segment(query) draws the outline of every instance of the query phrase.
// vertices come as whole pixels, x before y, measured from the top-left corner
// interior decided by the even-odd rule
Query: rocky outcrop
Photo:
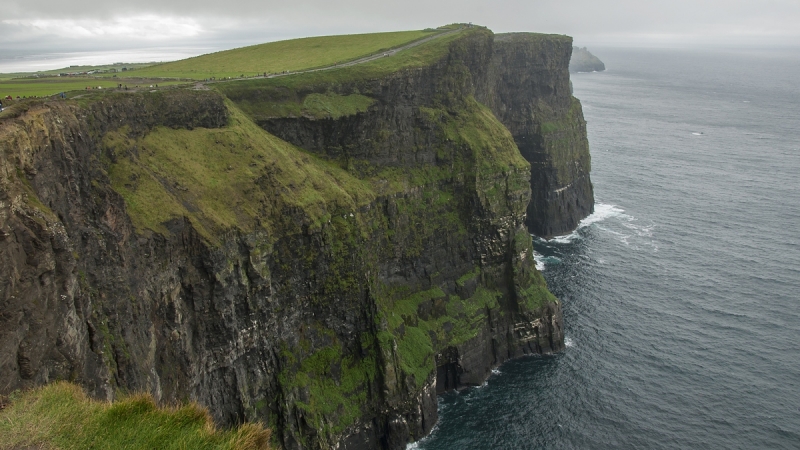
[[[111,399],[120,391],[148,391],[164,404],[195,400],[208,407],[218,424],[264,421],[283,448],[398,448],[425,435],[436,422],[436,393],[481,383],[496,365],[519,355],[562,350],[561,308],[534,267],[526,224],[531,194],[531,161],[541,154],[541,173],[558,183],[589,170],[578,141],[558,153],[560,142],[579,137],[583,123],[575,100],[562,98],[566,64],[561,43],[544,36],[539,44],[505,47],[486,30],[474,29],[449,43],[431,64],[336,84],[291,84],[275,79],[233,83],[216,91],[175,90],[132,94],[98,94],[81,102],[36,101],[11,118],[0,120],[0,272],[0,391],[4,393],[61,379],[77,381],[98,397]],[[257,105],[306,99],[310,94],[361,105],[332,116],[259,115]],[[535,210],[540,214],[561,213],[552,201]],[[520,106],[538,114],[532,119],[513,110]],[[545,57],[542,68],[524,59]],[[522,150],[526,138],[542,142]],[[544,223],[564,223],[561,216]]]
[[[572,55],[569,66],[569,70],[574,73],[579,72],[598,72],[606,70],[603,62],[584,47],[573,47]]]

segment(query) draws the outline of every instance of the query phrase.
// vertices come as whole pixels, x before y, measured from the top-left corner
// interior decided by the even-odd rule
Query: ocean
[[[606,63],[607,72],[572,75],[575,94],[582,102],[588,126],[597,211],[582,222],[576,233],[548,241],[535,239],[536,259],[552,290],[563,302],[567,349],[556,355],[521,358],[502,365],[484,385],[440,397],[440,421],[430,436],[408,447],[429,450],[458,449],[597,449],[611,448],[673,449],[706,448],[735,449],[800,449],[800,80],[800,50],[720,50],[590,49]]]

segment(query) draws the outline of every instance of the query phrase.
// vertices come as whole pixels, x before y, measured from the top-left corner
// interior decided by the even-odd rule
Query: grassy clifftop
[[[60,92],[83,91],[87,89],[114,89],[120,84],[130,87],[155,85],[164,86],[194,80],[247,77],[267,73],[293,72],[328,66],[354,60],[407,44],[448,31],[444,29],[435,29],[302,38],[261,44],[218,52],[167,63],[142,65],[125,65],[126,71],[122,73],[120,65],[75,67],[40,72],[0,75],[0,92],[1,96],[49,96]],[[60,77],[59,73],[94,72],[90,74]],[[184,81],[168,81],[164,79],[179,79]]]
[[[103,448],[130,449],[153,449],[244,450],[269,448],[270,431],[255,424],[246,424],[234,430],[218,430],[213,424],[207,410],[196,404],[170,408],[158,408],[150,395],[130,395],[112,403],[90,400],[80,387],[66,382],[59,382],[20,394],[4,409],[0,411],[0,449],[42,448],[71,449]]]
[[[334,89],[344,83],[354,83],[364,80],[374,80],[401,70],[418,68],[427,66],[446,56],[454,41],[473,35],[492,34],[485,28],[474,27],[434,39],[392,55],[353,66],[267,79],[246,80],[234,83],[221,83],[216,85],[217,89],[233,100],[254,117],[281,117],[301,109],[295,106],[303,103],[303,99],[296,96],[294,92],[312,90],[320,88]],[[253,97],[254,92],[258,98]]]
[[[197,79],[246,76],[287,71],[296,71],[327,66],[352,60],[415,41],[442,32],[435,30],[427,31],[410,31],[303,38],[262,44],[218,52],[178,61],[148,67],[137,72],[137,76],[148,76]]]

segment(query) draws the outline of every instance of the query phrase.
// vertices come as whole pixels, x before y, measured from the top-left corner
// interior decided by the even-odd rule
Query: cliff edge
[[[0,120],[0,290],[0,394],[60,380],[76,381],[97,398],[113,399],[119,392],[147,391],[164,404],[194,400],[208,407],[217,423],[263,422],[271,427],[275,444],[284,448],[400,448],[428,433],[436,421],[436,393],[481,383],[496,365],[519,355],[563,350],[562,311],[533,263],[530,230],[545,236],[569,230],[591,207],[588,150],[579,102],[568,94],[570,38],[530,34],[496,38],[489,30],[475,27],[360,66],[284,77],[215,84],[208,90],[176,89],[130,93],[96,93],[75,101],[38,101],[21,104]]]

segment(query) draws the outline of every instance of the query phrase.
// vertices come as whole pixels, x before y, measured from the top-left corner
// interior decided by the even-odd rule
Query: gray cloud
[[[465,0],[346,1],[300,0],[294,2],[269,0],[138,0],[134,2],[112,0],[4,0],[0,24],[0,47],[6,52],[106,49],[157,46],[189,46],[219,48],[301,36],[425,28],[455,22],[473,22],[485,25],[497,32],[512,31],[533,31],[573,35],[579,44],[650,45],[729,44],[734,45],[779,44],[800,45],[800,3],[796,0],[619,0],[615,1],[585,0],[501,0],[492,2]]]

